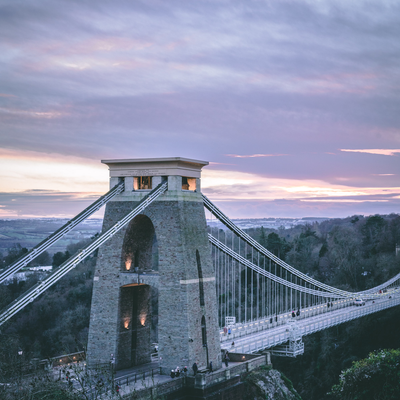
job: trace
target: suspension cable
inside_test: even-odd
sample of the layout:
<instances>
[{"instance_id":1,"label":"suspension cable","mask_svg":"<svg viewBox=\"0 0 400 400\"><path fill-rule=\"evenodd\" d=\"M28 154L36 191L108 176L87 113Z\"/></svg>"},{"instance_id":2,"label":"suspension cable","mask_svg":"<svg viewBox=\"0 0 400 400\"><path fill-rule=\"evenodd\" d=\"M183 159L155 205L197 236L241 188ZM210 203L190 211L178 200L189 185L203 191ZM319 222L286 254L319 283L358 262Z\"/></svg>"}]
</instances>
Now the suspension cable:
<instances>
[{"instance_id":1,"label":"suspension cable","mask_svg":"<svg viewBox=\"0 0 400 400\"><path fill-rule=\"evenodd\" d=\"M7 267L7 269L0 274L0 283L4 282L7 278L24 267L50 247L64 236L81 222L100 209L104 205L114 197L119 194L124 190L124 181L121 181L108 192L93 203L45 239L13 263Z\"/></svg>"},{"instance_id":2,"label":"suspension cable","mask_svg":"<svg viewBox=\"0 0 400 400\"><path fill-rule=\"evenodd\" d=\"M59 268L44 280L38 283L14 301L0 313L0 325L1 325L31 302L75 267L95 250L112 237L136 216L140 213L157 198L167 190L168 184L167 182L160 184L140 201L137 207L116 223L85 248L59 266Z\"/></svg>"}]
</instances>

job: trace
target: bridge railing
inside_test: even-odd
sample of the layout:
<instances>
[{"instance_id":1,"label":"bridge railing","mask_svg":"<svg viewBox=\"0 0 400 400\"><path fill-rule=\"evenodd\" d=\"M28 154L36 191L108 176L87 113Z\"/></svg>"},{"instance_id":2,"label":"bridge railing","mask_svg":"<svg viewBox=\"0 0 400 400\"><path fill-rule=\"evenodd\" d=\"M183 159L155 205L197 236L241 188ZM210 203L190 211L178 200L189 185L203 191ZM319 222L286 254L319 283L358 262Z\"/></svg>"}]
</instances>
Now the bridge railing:
<instances>
[{"instance_id":1,"label":"bridge railing","mask_svg":"<svg viewBox=\"0 0 400 400\"><path fill-rule=\"evenodd\" d=\"M400 304L400 297L396 297L394 298L385 300L368 306L358 307L354 309L348 310L338 315L333 316L329 318L325 318L320 321L317 321L303 327L302 330L302 334L305 335L311 334L348 321L355 319L380 311L393 307Z\"/></svg>"},{"instance_id":2,"label":"bridge railing","mask_svg":"<svg viewBox=\"0 0 400 400\"><path fill-rule=\"evenodd\" d=\"M233 376L242 374L243 373L251 371L263 365L267 364L265 355L260 356L252 355L250 359L245 354L241 355L235 353L231 355L231 362L239 361L239 364L230 365L226 368L221 369L209 374L206 373L202 374L197 374L195 378L197 386L206 386L220 382L229 379Z\"/></svg>"},{"instance_id":3,"label":"bridge railing","mask_svg":"<svg viewBox=\"0 0 400 400\"><path fill-rule=\"evenodd\" d=\"M288 321L293 319L298 320L304 319L313 316L326 313L327 312L350 306L353 304L353 299L345 299L332 302L333 306L328 308L327 304L318 305L302 308L300 308L300 315L293 318L291 312L283 313L263 318L245 323L238 323L230 327L231 331L231 335L225 334L223 330L220 330L220 341L222 342L229 341L257 332L274 328L280 325L284 325Z\"/></svg>"},{"instance_id":4,"label":"bridge railing","mask_svg":"<svg viewBox=\"0 0 400 400\"><path fill-rule=\"evenodd\" d=\"M358 307L343 310L340 314L330 316L326 314L324 315L320 315L318 320L313 319L307 324L306 319L301 322L299 327L303 336L311 334L319 331L325 329L380 311L399 305L400 305L400 296L396 296L376 303L370 304L368 306ZM252 338L250 333L248 340L245 344L235 345L231 351L243 353L252 353L273 347L284 343L289 340L289 331L274 333L272 330L269 334L266 330L264 338Z\"/></svg>"}]
</instances>

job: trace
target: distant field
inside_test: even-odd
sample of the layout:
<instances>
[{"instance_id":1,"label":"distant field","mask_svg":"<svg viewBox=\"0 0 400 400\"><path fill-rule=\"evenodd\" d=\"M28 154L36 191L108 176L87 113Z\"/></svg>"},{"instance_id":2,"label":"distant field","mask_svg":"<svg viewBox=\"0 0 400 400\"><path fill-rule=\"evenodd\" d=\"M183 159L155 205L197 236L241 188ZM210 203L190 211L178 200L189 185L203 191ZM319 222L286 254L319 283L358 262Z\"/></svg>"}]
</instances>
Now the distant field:
<instances>
[{"instance_id":1,"label":"distant field","mask_svg":"<svg viewBox=\"0 0 400 400\"><path fill-rule=\"evenodd\" d=\"M8 249L19 243L23 247L30 249L42 241L66 223L68 220L60 219L33 219L27 220L22 219L18 220L0 220L0 253L6 254ZM60 251L65 251L67 246L72 243L76 243L80 241L91 237L101 231L102 219L84 221L73 230L67 234L48 250L51 254Z\"/></svg>"}]
</instances>

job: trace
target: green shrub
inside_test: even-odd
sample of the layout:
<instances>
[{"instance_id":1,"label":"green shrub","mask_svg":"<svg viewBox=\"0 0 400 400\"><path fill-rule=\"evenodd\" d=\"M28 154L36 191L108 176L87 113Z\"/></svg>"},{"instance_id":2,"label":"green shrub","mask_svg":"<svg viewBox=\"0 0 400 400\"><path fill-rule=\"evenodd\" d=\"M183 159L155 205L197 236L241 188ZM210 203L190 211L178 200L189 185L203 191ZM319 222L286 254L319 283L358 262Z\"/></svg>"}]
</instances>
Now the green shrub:
<instances>
[{"instance_id":1,"label":"green shrub","mask_svg":"<svg viewBox=\"0 0 400 400\"><path fill-rule=\"evenodd\" d=\"M370 354L369 357L353 363L351 367L344 371L340 376L339 384L333 386L329 395L333 398L341 400L372 400L376 399L387 400L398 400L400 397L400 349L395 350L380 350Z\"/></svg>"}]
</instances>

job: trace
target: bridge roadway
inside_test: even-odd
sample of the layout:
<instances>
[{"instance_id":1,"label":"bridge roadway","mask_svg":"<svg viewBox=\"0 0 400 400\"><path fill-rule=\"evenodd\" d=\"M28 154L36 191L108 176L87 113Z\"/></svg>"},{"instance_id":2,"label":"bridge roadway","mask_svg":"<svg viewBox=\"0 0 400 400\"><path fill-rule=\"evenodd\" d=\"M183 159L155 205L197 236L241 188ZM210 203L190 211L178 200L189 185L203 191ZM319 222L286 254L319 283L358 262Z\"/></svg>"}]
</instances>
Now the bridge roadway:
<instances>
[{"instance_id":1,"label":"bridge roadway","mask_svg":"<svg viewBox=\"0 0 400 400\"><path fill-rule=\"evenodd\" d=\"M320 314L308 317L307 313L318 311L317 306L310 307L302 311L300 317L292 318L290 312L277 317L282 320L281 324L274 322L275 326L267 328L269 320L264 319L241 325L237 324L232 330L232 334L224 336L222 330L220 338L222 348L235 353L253 353L280 345L289 341L289 336L287 320L297 319L297 325L302 336L308 335L324 329L367 315L399 305L400 305L400 295L399 290L395 290L390 298L381 299L373 301L367 301L365 306L361 306L349 305L348 307L330 310L326 309Z\"/></svg>"}]
</instances>

